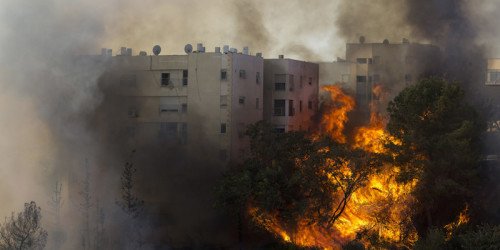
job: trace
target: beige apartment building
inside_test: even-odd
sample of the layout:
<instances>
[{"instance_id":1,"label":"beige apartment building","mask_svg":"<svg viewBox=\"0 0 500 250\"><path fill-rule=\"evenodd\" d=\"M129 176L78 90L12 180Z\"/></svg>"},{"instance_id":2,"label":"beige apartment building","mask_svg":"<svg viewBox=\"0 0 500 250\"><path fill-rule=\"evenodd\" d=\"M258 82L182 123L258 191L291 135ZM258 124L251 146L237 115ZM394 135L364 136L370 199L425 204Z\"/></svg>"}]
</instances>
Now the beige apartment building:
<instances>
[{"instance_id":1,"label":"beige apartment building","mask_svg":"<svg viewBox=\"0 0 500 250\"><path fill-rule=\"evenodd\" d=\"M281 54L278 59L264 59L264 109L263 111L264 119L269 122L279 131L285 132L297 130L308 130L312 129L313 123L313 116L318 112L318 64L285 58Z\"/></svg>"},{"instance_id":2,"label":"beige apartment building","mask_svg":"<svg viewBox=\"0 0 500 250\"><path fill-rule=\"evenodd\" d=\"M203 155L207 160L224 161L240 161L247 148L247 139L243 136L247 125L262 120L263 104L263 57L250 55L246 46L243 53L238 53L236 49L230 49L225 45L222 52L219 47L213 52L205 52L205 48L199 44L197 51L189 51L183 55L147 55L142 51L139 56L131 56L131 50L122 50L122 54L111 57L103 50L103 57L110 61L111 68L102 80L104 82L117 84L118 94L122 100L123 105L119 107L123 119L122 127L127 143L136 147L153 142L158 144L184 148L191 155Z\"/></svg>"},{"instance_id":3,"label":"beige apartment building","mask_svg":"<svg viewBox=\"0 0 500 250\"><path fill-rule=\"evenodd\" d=\"M487 73L486 80L485 84L494 86L495 85L499 85L500 87L500 59L488 59L487 62Z\"/></svg>"}]
</instances>

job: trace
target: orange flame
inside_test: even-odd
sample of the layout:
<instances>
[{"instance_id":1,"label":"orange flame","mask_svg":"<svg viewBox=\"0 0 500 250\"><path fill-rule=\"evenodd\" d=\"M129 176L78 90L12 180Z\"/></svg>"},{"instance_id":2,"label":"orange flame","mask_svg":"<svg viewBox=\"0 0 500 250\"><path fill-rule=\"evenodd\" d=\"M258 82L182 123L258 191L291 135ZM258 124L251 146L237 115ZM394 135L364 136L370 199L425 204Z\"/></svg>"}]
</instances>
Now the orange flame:
<instances>
[{"instance_id":1,"label":"orange flame","mask_svg":"<svg viewBox=\"0 0 500 250\"><path fill-rule=\"evenodd\" d=\"M265 229L286 241L302 246L320 247L324 249L340 249L342 244L355 239L357 234L368 231L373 232L381 239L397 243L412 243L417 240L416 230L404 231L403 226L408 219L408 212L413 198L410 194L414 187L416 182L404 185L396 182L394 177L399 170L395 167L390 165L385 165L381 171L371 176L365 185L353 193L344 211L332 227L327 229L323 226L305 219L300 219L298 228L291 232L279 223L278 214L267 214L263 216L257 216L258 208L250 207L249 213L258 224L262 225ZM347 139L343 132L344 127L348 119L347 114L354 109L354 98L346 94L339 88L334 85L321 88L331 93L331 99L327 104L328 110L323 113L318 136L324 134L329 135L338 142L345 143ZM353 147L360 148L373 153L384 153L386 150L384 146L386 140L390 140L394 143L399 144L395 139L389 136L385 130L385 124L380 114L373 109L375 105L371 105L372 112L369 126L357 128L353 137ZM381 86L376 86L373 91L376 101L383 93ZM368 242L363 242L368 246Z\"/></svg>"},{"instance_id":2,"label":"orange flame","mask_svg":"<svg viewBox=\"0 0 500 250\"><path fill-rule=\"evenodd\" d=\"M329 135L337 141L341 143L345 143L346 139L343 133L343 131L345 124L348 120L347 114L353 110L355 102L353 97L345 94L339 87L335 86L325 86L320 89L330 92L330 101L324 106L328 106L328 110L324 112L320 126L320 134L325 134Z\"/></svg>"}]
</instances>

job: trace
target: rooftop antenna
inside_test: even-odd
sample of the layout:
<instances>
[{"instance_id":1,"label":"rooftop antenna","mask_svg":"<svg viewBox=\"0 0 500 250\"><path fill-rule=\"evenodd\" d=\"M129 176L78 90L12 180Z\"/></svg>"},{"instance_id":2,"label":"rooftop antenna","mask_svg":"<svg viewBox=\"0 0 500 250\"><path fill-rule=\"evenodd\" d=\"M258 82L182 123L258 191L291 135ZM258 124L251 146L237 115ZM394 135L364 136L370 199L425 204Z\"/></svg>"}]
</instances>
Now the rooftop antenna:
<instances>
[{"instance_id":1,"label":"rooftop antenna","mask_svg":"<svg viewBox=\"0 0 500 250\"><path fill-rule=\"evenodd\" d=\"M153 52L155 55L159 55L161 51L161 47L159 45L155 45L153 48Z\"/></svg>"}]
</instances>

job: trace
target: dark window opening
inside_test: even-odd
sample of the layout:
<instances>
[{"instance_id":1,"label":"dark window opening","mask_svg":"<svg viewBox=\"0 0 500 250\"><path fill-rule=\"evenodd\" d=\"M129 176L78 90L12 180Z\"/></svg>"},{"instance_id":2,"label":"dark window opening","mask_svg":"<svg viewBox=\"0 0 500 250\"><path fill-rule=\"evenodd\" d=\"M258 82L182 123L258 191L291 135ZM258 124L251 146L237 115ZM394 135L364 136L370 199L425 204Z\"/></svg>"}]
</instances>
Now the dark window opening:
<instances>
[{"instance_id":1,"label":"dark window opening","mask_svg":"<svg viewBox=\"0 0 500 250\"><path fill-rule=\"evenodd\" d=\"M282 82L277 82L279 83L275 83L275 90L281 90L279 91L286 90L286 83Z\"/></svg>"},{"instance_id":2,"label":"dark window opening","mask_svg":"<svg viewBox=\"0 0 500 250\"><path fill-rule=\"evenodd\" d=\"M294 116L295 112L294 106L293 103L294 101L293 100L289 100L289 116Z\"/></svg>"},{"instance_id":3,"label":"dark window opening","mask_svg":"<svg viewBox=\"0 0 500 250\"><path fill-rule=\"evenodd\" d=\"M356 76L356 82L359 83L366 83L367 81L367 77L365 76Z\"/></svg>"},{"instance_id":4,"label":"dark window opening","mask_svg":"<svg viewBox=\"0 0 500 250\"><path fill-rule=\"evenodd\" d=\"M256 83L260 83L261 79L260 78L260 72L256 72Z\"/></svg>"},{"instance_id":5,"label":"dark window opening","mask_svg":"<svg viewBox=\"0 0 500 250\"><path fill-rule=\"evenodd\" d=\"M243 79L247 78L246 77L246 71L244 70L240 70L239 73L239 77Z\"/></svg>"},{"instance_id":6,"label":"dark window opening","mask_svg":"<svg viewBox=\"0 0 500 250\"><path fill-rule=\"evenodd\" d=\"M259 98L256 98L256 109L259 109Z\"/></svg>"},{"instance_id":7,"label":"dark window opening","mask_svg":"<svg viewBox=\"0 0 500 250\"><path fill-rule=\"evenodd\" d=\"M221 123L220 130L221 133L226 133L226 124L225 123Z\"/></svg>"},{"instance_id":8,"label":"dark window opening","mask_svg":"<svg viewBox=\"0 0 500 250\"><path fill-rule=\"evenodd\" d=\"M244 97L240 97L239 100L239 104L244 104L245 102L245 98Z\"/></svg>"},{"instance_id":9,"label":"dark window opening","mask_svg":"<svg viewBox=\"0 0 500 250\"><path fill-rule=\"evenodd\" d=\"M308 101L308 109L310 109L311 111L312 107L312 101Z\"/></svg>"},{"instance_id":10,"label":"dark window opening","mask_svg":"<svg viewBox=\"0 0 500 250\"><path fill-rule=\"evenodd\" d=\"M221 69L221 80L227 80L227 70L223 69L222 71Z\"/></svg>"},{"instance_id":11,"label":"dark window opening","mask_svg":"<svg viewBox=\"0 0 500 250\"><path fill-rule=\"evenodd\" d=\"M285 116L285 109L286 101L284 100L274 100L274 115L277 116Z\"/></svg>"},{"instance_id":12,"label":"dark window opening","mask_svg":"<svg viewBox=\"0 0 500 250\"><path fill-rule=\"evenodd\" d=\"M302 100L300 100L299 103L299 112L302 112Z\"/></svg>"},{"instance_id":13,"label":"dark window opening","mask_svg":"<svg viewBox=\"0 0 500 250\"><path fill-rule=\"evenodd\" d=\"M187 103L183 103L182 106L182 112L185 113L187 112Z\"/></svg>"},{"instance_id":14,"label":"dark window opening","mask_svg":"<svg viewBox=\"0 0 500 250\"><path fill-rule=\"evenodd\" d=\"M162 73L161 76L161 84L162 86L166 86L169 85L170 81L170 73Z\"/></svg>"},{"instance_id":15,"label":"dark window opening","mask_svg":"<svg viewBox=\"0 0 500 250\"><path fill-rule=\"evenodd\" d=\"M189 85L188 84L188 70L183 70L183 77L182 82L183 86Z\"/></svg>"},{"instance_id":16,"label":"dark window opening","mask_svg":"<svg viewBox=\"0 0 500 250\"><path fill-rule=\"evenodd\" d=\"M367 58L357 58L357 63L362 64L366 64L367 62Z\"/></svg>"}]
</instances>

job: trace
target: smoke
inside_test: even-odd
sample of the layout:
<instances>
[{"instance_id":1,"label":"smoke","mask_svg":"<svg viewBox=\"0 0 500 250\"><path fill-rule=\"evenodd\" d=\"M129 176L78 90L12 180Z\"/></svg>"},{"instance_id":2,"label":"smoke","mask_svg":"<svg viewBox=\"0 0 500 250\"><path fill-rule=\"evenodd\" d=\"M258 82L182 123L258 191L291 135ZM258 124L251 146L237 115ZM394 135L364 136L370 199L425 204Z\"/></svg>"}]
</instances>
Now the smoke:
<instances>
[{"instance_id":1,"label":"smoke","mask_svg":"<svg viewBox=\"0 0 500 250\"><path fill-rule=\"evenodd\" d=\"M47 205L56 181L63 182L64 205L63 224L71 229L65 240L68 248L79 244L81 215L79 190L84 177L86 160L90 169L93 203L98 199L108 215L107 223L118 223L110 214L116 210L114 202L119 184L119 174L130 150L116 145L115 136L107 127L115 122L115 117L102 116L110 113L105 107L115 107L110 94L112 90L98 84L108 65L78 55L98 53L101 47L111 48L115 54L121 46L133 48L136 55L141 49L150 53L153 44L162 45L162 54L183 54L184 44L202 42L208 49L226 44L234 47L250 46L250 53L262 52L267 59L281 54L301 60L330 60L342 55L345 41L356 41L359 35L367 36L368 41L397 40L406 37L418 42L432 42L444 47L453 55L466 51L484 47L489 52L500 52L493 46L485 46L486 42L499 40L495 32L499 29L492 20L482 17L498 8L494 1L475 3L471 1L446 1L447 6L438 4L418 12L420 1L385 1L368 4L364 1L341 1L319 0L312 2L293 0L288 2L257 0L253 1L197 0L173 1L150 0L140 1L98 0L82 1L48 0L44 1L2 0L0 4L0 129L0 156L3 161L0 170L0 216L21 209L23 203L34 200L41 206L47 226L51 227L55 220ZM181 168L186 165L175 157L176 151L164 155L163 149L145 147L137 151L138 171L147 176L157 171L156 182L165 177L165 185L161 187L146 184L140 187L143 193L153 193L163 190L172 190L160 195L173 210L165 210L166 204L157 205L158 211L167 211L168 215L150 218L169 225L162 233L189 243L190 236L205 241L224 238L211 229L211 234L204 224L217 228L224 224L215 222L219 218L211 212L200 213L199 205L210 206L209 191L221 169L214 170L204 162L196 161L196 167ZM199 186L188 189L185 181ZM430 20L422 17L427 13L432 13ZM455 47L454 38L462 41ZM158 163L163 162L162 169L158 171ZM433 13L434 9L449 11ZM434 19L437 27L431 26Z\"/></svg>"}]
</instances>

